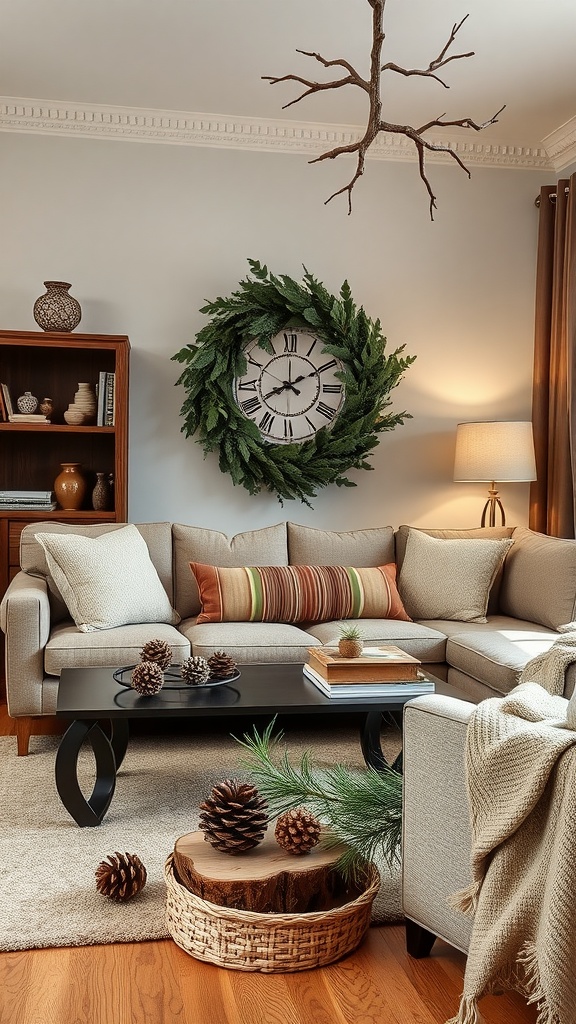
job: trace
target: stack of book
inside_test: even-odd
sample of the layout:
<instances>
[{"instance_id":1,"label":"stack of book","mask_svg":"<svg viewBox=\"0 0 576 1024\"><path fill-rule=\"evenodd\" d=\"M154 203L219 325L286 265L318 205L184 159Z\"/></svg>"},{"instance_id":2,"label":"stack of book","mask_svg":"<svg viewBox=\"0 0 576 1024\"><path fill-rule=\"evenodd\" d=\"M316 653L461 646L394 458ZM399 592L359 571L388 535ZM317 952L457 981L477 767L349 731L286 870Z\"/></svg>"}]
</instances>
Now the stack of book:
<instances>
[{"instance_id":1,"label":"stack of book","mask_svg":"<svg viewBox=\"0 0 576 1024\"><path fill-rule=\"evenodd\" d=\"M57 508L57 504L53 491L31 490L0 490L0 511L51 511Z\"/></svg>"},{"instance_id":2,"label":"stack of book","mask_svg":"<svg viewBox=\"0 0 576 1024\"><path fill-rule=\"evenodd\" d=\"M97 389L98 400L97 413L97 425L102 426L115 426L115 373L102 371L99 374L99 379Z\"/></svg>"},{"instance_id":3,"label":"stack of book","mask_svg":"<svg viewBox=\"0 0 576 1024\"><path fill-rule=\"evenodd\" d=\"M308 649L309 659L304 666L304 675L327 696L336 699L362 699L371 698L380 699L384 696L407 698L434 691L434 683L424 677L419 668L421 662L394 645L385 645L376 647L366 647L358 658L343 658L337 648L322 647Z\"/></svg>"}]
</instances>

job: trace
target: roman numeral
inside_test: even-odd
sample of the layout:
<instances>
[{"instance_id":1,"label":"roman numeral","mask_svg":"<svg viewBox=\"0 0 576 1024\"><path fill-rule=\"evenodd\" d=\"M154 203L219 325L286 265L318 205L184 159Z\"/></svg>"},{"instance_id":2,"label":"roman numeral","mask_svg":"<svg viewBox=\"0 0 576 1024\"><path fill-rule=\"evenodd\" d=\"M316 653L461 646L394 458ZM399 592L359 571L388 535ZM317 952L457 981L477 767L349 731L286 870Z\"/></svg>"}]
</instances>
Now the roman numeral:
<instances>
[{"instance_id":1,"label":"roman numeral","mask_svg":"<svg viewBox=\"0 0 576 1024\"><path fill-rule=\"evenodd\" d=\"M342 384L323 384L322 389L323 393L327 393L340 394L342 391Z\"/></svg>"},{"instance_id":2,"label":"roman numeral","mask_svg":"<svg viewBox=\"0 0 576 1024\"><path fill-rule=\"evenodd\" d=\"M270 433L275 419L275 416L270 413L271 412L266 411L264 415L260 421L258 425L261 430Z\"/></svg>"},{"instance_id":3,"label":"roman numeral","mask_svg":"<svg viewBox=\"0 0 576 1024\"><path fill-rule=\"evenodd\" d=\"M311 419L307 416L305 416L306 421L311 429L312 431L316 432L317 429L316 426Z\"/></svg>"},{"instance_id":4,"label":"roman numeral","mask_svg":"<svg viewBox=\"0 0 576 1024\"><path fill-rule=\"evenodd\" d=\"M263 364L254 359L252 355L248 355L247 360L249 364L256 366L260 369L262 369Z\"/></svg>"},{"instance_id":5,"label":"roman numeral","mask_svg":"<svg viewBox=\"0 0 576 1024\"><path fill-rule=\"evenodd\" d=\"M309 357L317 343L317 339L314 339L311 346L307 352L305 357Z\"/></svg>"},{"instance_id":6,"label":"roman numeral","mask_svg":"<svg viewBox=\"0 0 576 1024\"><path fill-rule=\"evenodd\" d=\"M288 419L284 419L284 436L286 440L288 438L293 439L293 426L292 421Z\"/></svg>"},{"instance_id":7,"label":"roman numeral","mask_svg":"<svg viewBox=\"0 0 576 1024\"><path fill-rule=\"evenodd\" d=\"M256 379L246 381L240 381L238 385L238 390L256 391Z\"/></svg>"},{"instance_id":8,"label":"roman numeral","mask_svg":"<svg viewBox=\"0 0 576 1024\"><path fill-rule=\"evenodd\" d=\"M284 353L297 353L297 348L298 337L296 334L292 334L284 333Z\"/></svg>"},{"instance_id":9,"label":"roman numeral","mask_svg":"<svg viewBox=\"0 0 576 1024\"><path fill-rule=\"evenodd\" d=\"M241 403L241 407L246 415L251 415L257 411L261 408L261 404L258 397L255 396Z\"/></svg>"},{"instance_id":10,"label":"roman numeral","mask_svg":"<svg viewBox=\"0 0 576 1024\"><path fill-rule=\"evenodd\" d=\"M335 358L330 361L325 363L319 367L317 373L321 373L328 369L331 369L337 365Z\"/></svg>"},{"instance_id":11,"label":"roman numeral","mask_svg":"<svg viewBox=\"0 0 576 1024\"><path fill-rule=\"evenodd\" d=\"M328 419L332 419L336 413L336 409L323 403L324 402L319 402L316 408L318 413Z\"/></svg>"}]
</instances>

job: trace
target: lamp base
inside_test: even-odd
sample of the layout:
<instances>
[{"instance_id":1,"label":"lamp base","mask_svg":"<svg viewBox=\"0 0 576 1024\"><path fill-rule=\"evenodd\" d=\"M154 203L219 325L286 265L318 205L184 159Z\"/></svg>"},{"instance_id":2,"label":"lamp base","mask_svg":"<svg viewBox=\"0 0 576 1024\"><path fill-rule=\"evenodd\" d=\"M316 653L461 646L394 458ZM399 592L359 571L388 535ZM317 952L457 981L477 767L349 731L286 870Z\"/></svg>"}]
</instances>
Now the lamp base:
<instances>
[{"instance_id":1,"label":"lamp base","mask_svg":"<svg viewBox=\"0 0 576 1024\"><path fill-rule=\"evenodd\" d=\"M481 527L489 526L492 527L496 526L496 508L500 513L502 527L506 525L506 521L505 514L502 503L499 497L498 492L494 487L494 481L489 491L489 496L486 502L482 513L481 522ZM489 522L486 524L487 513L489 513Z\"/></svg>"}]
</instances>

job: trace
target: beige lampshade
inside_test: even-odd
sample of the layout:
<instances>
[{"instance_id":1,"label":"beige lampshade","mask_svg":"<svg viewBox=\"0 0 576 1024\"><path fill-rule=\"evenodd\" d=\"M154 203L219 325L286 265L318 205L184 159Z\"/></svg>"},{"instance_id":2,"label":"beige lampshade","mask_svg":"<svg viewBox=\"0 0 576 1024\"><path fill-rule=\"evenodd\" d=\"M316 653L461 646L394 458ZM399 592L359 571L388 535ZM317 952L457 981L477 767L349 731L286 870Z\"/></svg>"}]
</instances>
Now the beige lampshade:
<instances>
[{"instance_id":1,"label":"beige lampshade","mask_svg":"<svg viewBox=\"0 0 576 1024\"><path fill-rule=\"evenodd\" d=\"M523 482L536 480L536 473L532 425L530 421L482 421L457 424L456 446L454 470L454 482Z\"/></svg>"}]
</instances>

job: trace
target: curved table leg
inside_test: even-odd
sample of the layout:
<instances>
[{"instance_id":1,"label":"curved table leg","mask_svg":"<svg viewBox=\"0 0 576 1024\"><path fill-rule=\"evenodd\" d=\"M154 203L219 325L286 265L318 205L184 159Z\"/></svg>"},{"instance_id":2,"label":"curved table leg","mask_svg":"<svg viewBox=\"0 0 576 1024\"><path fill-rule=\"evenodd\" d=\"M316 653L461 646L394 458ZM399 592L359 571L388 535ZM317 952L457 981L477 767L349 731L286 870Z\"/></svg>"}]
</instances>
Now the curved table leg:
<instances>
[{"instance_id":1,"label":"curved table leg","mask_svg":"<svg viewBox=\"0 0 576 1024\"><path fill-rule=\"evenodd\" d=\"M117 773L125 757L129 739L129 719L106 719L107 727L107 735L115 756L116 771Z\"/></svg>"},{"instance_id":2,"label":"curved table leg","mask_svg":"<svg viewBox=\"0 0 576 1024\"><path fill-rule=\"evenodd\" d=\"M108 738L98 722L91 720L74 720L63 736L56 755L55 772L57 790L64 806L80 827L89 827L100 825L114 795L116 776L116 762L113 744ZM96 779L91 796L86 800L79 786L77 774L79 752L85 739L89 740L94 753L96 764ZM120 743L119 748L120 753L122 748Z\"/></svg>"},{"instance_id":3,"label":"curved table leg","mask_svg":"<svg viewBox=\"0 0 576 1024\"><path fill-rule=\"evenodd\" d=\"M393 764L389 765L383 753L381 745L381 728L384 712L377 710L367 713L361 733L361 747L366 764L378 771L390 769L402 773L402 750L398 755Z\"/></svg>"}]
</instances>

